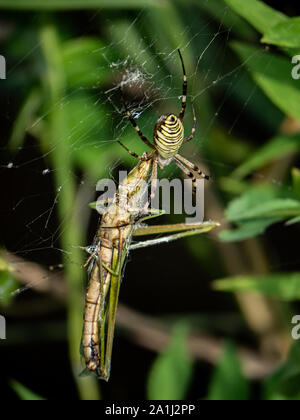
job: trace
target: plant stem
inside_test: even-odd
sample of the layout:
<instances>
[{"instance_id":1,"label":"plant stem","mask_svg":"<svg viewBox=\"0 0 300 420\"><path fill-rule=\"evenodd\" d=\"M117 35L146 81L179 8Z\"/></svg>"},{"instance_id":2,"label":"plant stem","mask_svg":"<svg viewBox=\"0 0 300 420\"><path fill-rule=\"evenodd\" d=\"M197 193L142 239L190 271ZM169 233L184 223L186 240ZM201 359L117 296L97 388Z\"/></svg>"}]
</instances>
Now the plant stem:
<instances>
[{"instance_id":1,"label":"plant stem","mask_svg":"<svg viewBox=\"0 0 300 420\"><path fill-rule=\"evenodd\" d=\"M56 168L55 179L58 200L57 205L59 220L63 227L60 244L63 250L71 250L70 246L84 243L84 233L81 228L78 212L75 205L76 199L76 188L68 141L67 117L62 106L66 89L63 67L61 61L60 46L56 31L53 26L47 25L41 28L41 43L47 66L45 83L50 98L49 109L49 129L44 140L44 145L51 153L52 165ZM86 400L99 399L98 385L95 378L88 377L83 379L79 377L82 366L79 353L83 319L83 288L82 251L73 248L71 258L68 252L63 254L65 271L68 287L67 312L69 350L71 365L81 399Z\"/></svg>"}]
</instances>

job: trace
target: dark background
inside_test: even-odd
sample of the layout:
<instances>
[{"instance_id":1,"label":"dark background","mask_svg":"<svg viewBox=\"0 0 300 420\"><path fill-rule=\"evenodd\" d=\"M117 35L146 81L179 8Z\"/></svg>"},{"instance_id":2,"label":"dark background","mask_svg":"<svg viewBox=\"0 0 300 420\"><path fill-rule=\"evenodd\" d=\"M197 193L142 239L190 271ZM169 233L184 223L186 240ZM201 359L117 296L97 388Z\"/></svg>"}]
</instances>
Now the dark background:
<instances>
[{"instance_id":1,"label":"dark background","mask_svg":"<svg viewBox=\"0 0 300 420\"><path fill-rule=\"evenodd\" d=\"M107 29L122 18L132 22L137 18L136 25L141 34L145 33L148 40L157 36L144 26L148 19L138 10L104 10L95 15L95 10L53 13L45 13L17 11L1 11L0 28L0 52L8 58L8 76L6 81L1 81L0 110L1 125L0 148L1 152L0 173L2 192L0 218L1 246L12 254L47 268L54 267L54 273L65 273L58 264L66 264L58 235L53 235L62 225L55 205L46 230L44 209L51 209L56 197L55 170L45 177L40 173L51 165L45 147L29 132L18 150L10 148L10 136L19 111L29 91L43 79L43 60L39 51L27 58L25 45L35 47L37 28L49 20L56 25L63 39L87 36L100 37L106 46L113 42ZM120 297L122 303L146 315L164 320L168 325L176 319L193 319L194 328L223 338L227 337L240 344L254 348L259 347L259 340L254 331L247 327L234 296L213 291L211 281L226 276L226 265L219 250L215 248L217 240L215 236L174 243L167 246L136 251L130 255ZM67 312L63 304L47 294L42 294L30 287L17 296L0 311L7 316L8 339L0 344L0 364L1 374L0 389L1 399L17 399L16 395L10 386L10 380L15 379L33 391L49 399L73 399L79 398L69 362L66 324ZM101 384L103 397L107 399L142 399L146 397L146 382L155 353L137 345L126 330L117 329L112 364L112 375L109 384ZM268 230L261 241L269 260L270 267L287 271L296 271L299 265L298 243L298 230L276 225ZM283 116L279 110L269 105L279 120L272 125L256 119L251 106L245 108L234 126L232 135L248 141L252 148L258 147L275 133ZM216 124L223 126L225 130L231 127L245 102L227 92L225 85L208 91L212 107L216 110L224 103L216 119ZM220 153L215 154L205 145L200 151L204 164L213 177L212 184L223 204L228 200L227 195L218 189L217 178L228 175L237 164ZM237 59L231 55L228 43L237 36L227 27L212 47L204 64L208 69L215 65L219 51L224 52L223 65L228 71ZM197 360L188 398L204 398L213 369L208 363ZM188 15L194 14L194 21L207 22L206 33L213 33L220 28L220 22L200 9L190 6L186 17L182 17L184 25L188 25ZM294 1L266 1L269 5L291 16L297 16L298 8ZM92 214L86 234L86 243L91 243L98 222L96 214ZM73 174L77 184L86 179L85 166L74 164ZM107 87L113 87L115 80L111 78L92 94L101 96ZM121 158L118 168L133 166L131 158ZM107 113L112 109L112 117L116 124L121 117L105 102ZM144 94L138 86L138 93L127 91L129 98L134 100ZM180 92L180 73L172 81L172 86ZM252 381L252 397L257 397L257 381ZM166 106L159 102L158 109L151 107L156 116ZM214 212L206 208L207 219L213 217ZM147 119L144 125L150 134L151 125ZM190 155L198 157L198 150L191 149ZM11 161L15 167L8 170L5 166ZM118 48L112 43L115 56L119 54ZM260 100L260 93L256 93L253 102ZM137 139L128 145L136 149ZM180 107L178 103L170 101L170 106ZM114 148L111 156L118 159ZM103 140L104 134L99 130L99 137ZM93 150L100 155L102 148ZM165 217L164 222L175 220Z\"/></svg>"}]
</instances>

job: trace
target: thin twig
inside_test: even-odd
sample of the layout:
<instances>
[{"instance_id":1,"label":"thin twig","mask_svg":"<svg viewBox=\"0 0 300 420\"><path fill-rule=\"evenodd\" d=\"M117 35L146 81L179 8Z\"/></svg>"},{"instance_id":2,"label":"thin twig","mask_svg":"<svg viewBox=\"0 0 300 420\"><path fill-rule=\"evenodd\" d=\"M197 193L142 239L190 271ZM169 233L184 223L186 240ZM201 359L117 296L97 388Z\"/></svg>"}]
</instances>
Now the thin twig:
<instances>
[{"instance_id":1,"label":"thin twig","mask_svg":"<svg viewBox=\"0 0 300 420\"><path fill-rule=\"evenodd\" d=\"M117 320L117 326L125 329L135 343L145 348L158 352L162 351L167 345L170 339L171 333L171 327L165 323L149 316L143 315L122 304L119 304ZM67 294L66 285L62 274L54 273L43 268L37 264L29 262L6 251L3 256L6 260L15 270L15 275L22 284L42 293L49 293L61 301L66 298ZM189 339L189 346L190 354L195 358L215 365L223 354L223 340L204 334L192 334ZM270 374L276 368L277 363L239 345L238 350L245 375L251 379L260 379Z\"/></svg>"}]
</instances>

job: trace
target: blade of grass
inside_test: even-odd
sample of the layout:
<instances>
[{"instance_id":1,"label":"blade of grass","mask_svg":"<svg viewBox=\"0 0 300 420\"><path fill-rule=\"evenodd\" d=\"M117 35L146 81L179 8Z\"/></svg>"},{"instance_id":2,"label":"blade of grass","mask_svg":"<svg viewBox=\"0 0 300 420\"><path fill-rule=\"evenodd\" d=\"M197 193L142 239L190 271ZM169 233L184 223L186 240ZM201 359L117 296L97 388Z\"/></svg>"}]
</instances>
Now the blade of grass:
<instances>
[{"instance_id":1,"label":"blade of grass","mask_svg":"<svg viewBox=\"0 0 300 420\"><path fill-rule=\"evenodd\" d=\"M195 71L197 58L191 46L190 39L181 15L181 10L176 7L173 2L163 3L161 9L153 8L148 13L151 30L156 34L157 41L155 45L159 54L163 51L168 53L173 50L175 53L175 60L166 60L164 65L168 66L168 72L174 75L177 74L181 79L182 75L181 67L178 63L178 59L176 49L181 48L188 77L191 78L191 74ZM197 115L201 118L201 123L199 119L199 125L207 126L210 124L213 114L211 103L207 92L204 91L199 95L193 97L194 92L190 89L188 94L192 96L189 100L194 103ZM202 91L203 83L203 79L196 74L192 84L197 87L198 91ZM173 25L166 24L171 21Z\"/></svg>"},{"instance_id":2,"label":"blade of grass","mask_svg":"<svg viewBox=\"0 0 300 420\"><path fill-rule=\"evenodd\" d=\"M292 66L290 60L286 57L263 51L259 48L239 42L232 42L232 49L237 53L244 64L248 69L257 85L261 88L273 103L285 114L294 118L298 121L300 118L299 104L300 98L300 88L298 81L294 80L291 74L292 70Z\"/></svg>"},{"instance_id":3,"label":"blade of grass","mask_svg":"<svg viewBox=\"0 0 300 420\"><path fill-rule=\"evenodd\" d=\"M183 323L179 322L174 328L174 330L171 342L165 351L157 357L150 372L148 380L148 400L183 400L186 396L189 385L192 377L193 369L193 363L188 353L186 344L188 335L188 327Z\"/></svg>"},{"instance_id":4,"label":"blade of grass","mask_svg":"<svg viewBox=\"0 0 300 420\"><path fill-rule=\"evenodd\" d=\"M30 390L26 387L20 383L14 380L11 381L11 386L21 400L26 401L44 401L45 399Z\"/></svg>"},{"instance_id":5,"label":"blade of grass","mask_svg":"<svg viewBox=\"0 0 300 420\"><path fill-rule=\"evenodd\" d=\"M212 16L217 19L225 26L229 28L237 35L246 39L255 41L256 37L256 33L254 28L235 13L233 10L229 9L224 0L212 0L205 2L200 2L197 0L189 0L193 3L208 13Z\"/></svg>"},{"instance_id":6,"label":"blade of grass","mask_svg":"<svg viewBox=\"0 0 300 420\"><path fill-rule=\"evenodd\" d=\"M21 147L26 135L28 129L32 123L37 110L40 105L41 101L40 92L37 90L33 90L27 98L14 124L11 137L9 144L10 148L14 151Z\"/></svg>"},{"instance_id":7,"label":"blade of grass","mask_svg":"<svg viewBox=\"0 0 300 420\"><path fill-rule=\"evenodd\" d=\"M47 67L46 72L46 79L50 100L49 108L52 110L49 117L49 132L45 146L52 151L51 156L53 166L57 168L55 175L56 186L60 193L57 207L60 220L64 227L61 237L61 243L62 249L70 249L70 245L83 243L84 236L76 213L76 184L72 175L74 171L72 165L69 151L68 134L66 127L66 120L63 107L58 106L63 100L65 93L65 84L61 53L58 37L56 30L53 26L48 25L41 28L41 43ZM93 377L79 378L79 374L82 368L79 352L82 328L83 298L84 294L82 287L83 283L82 256L79 249L72 249L72 259L64 254L64 261L65 273L68 283L68 334L70 358L73 372L81 398L85 400L99 399L97 383Z\"/></svg>"},{"instance_id":8,"label":"blade of grass","mask_svg":"<svg viewBox=\"0 0 300 420\"><path fill-rule=\"evenodd\" d=\"M160 7L164 0L91 0L49 0L45 1L33 0L1 0L0 9L25 10L63 10L94 9L107 8L112 9L116 8L127 9L138 9L146 7Z\"/></svg>"},{"instance_id":9,"label":"blade of grass","mask_svg":"<svg viewBox=\"0 0 300 420\"><path fill-rule=\"evenodd\" d=\"M290 48L299 48L300 44L300 17L292 18L285 21L279 23L269 29L265 34L262 40L262 42L269 44Z\"/></svg>"},{"instance_id":10,"label":"blade of grass","mask_svg":"<svg viewBox=\"0 0 300 420\"><path fill-rule=\"evenodd\" d=\"M247 2L244 0L225 0L228 5L238 14L244 18L256 28L259 32L263 33L273 26L283 21L288 19L287 16L272 8L261 1L255 0L248 0Z\"/></svg>"},{"instance_id":11,"label":"blade of grass","mask_svg":"<svg viewBox=\"0 0 300 420\"><path fill-rule=\"evenodd\" d=\"M267 165L281 158L286 155L294 153L298 151L300 146L300 135L298 134L296 135L287 136L282 135L272 138L269 142L262 146L259 150L255 152L243 163L232 173L232 177L239 179L241 179L258 169Z\"/></svg>"},{"instance_id":12,"label":"blade of grass","mask_svg":"<svg viewBox=\"0 0 300 420\"><path fill-rule=\"evenodd\" d=\"M265 275L248 275L231 277L214 281L213 286L215 290L226 292L250 292L248 291L256 292L285 301L294 301L300 299L300 273L294 273L273 274Z\"/></svg>"},{"instance_id":13,"label":"blade of grass","mask_svg":"<svg viewBox=\"0 0 300 420\"><path fill-rule=\"evenodd\" d=\"M292 167L292 173L293 189L295 196L299 201L300 199L300 172L299 168L294 167L293 169Z\"/></svg>"},{"instance_id":14,"label":"blade of grass","mask_svg":"<svg viewBox=\"0 0 300 420\"><path fill-rule=\"evenodd\" d=\"M211 382L209 387L208 400L216 401L220 400L235 401L241 401L248 400L250 395L250 391L248 382L244 376L242 371L242 367L235 347L230 341L225 346L224 354L213 374Z\"/></svg>"},{"instance_id":15,"label":"blade of grass","mask_svg":"<svg viewBox=\"0 0 300 420\"><path fill-rule=\"evenodd\" d=\"M264 399L271 400L299 400L300 398L299 386L300 382L300 348L297 340L291 347L286 361L269 377L265 381L263 385Z\"/></svg>"}]
</instances>

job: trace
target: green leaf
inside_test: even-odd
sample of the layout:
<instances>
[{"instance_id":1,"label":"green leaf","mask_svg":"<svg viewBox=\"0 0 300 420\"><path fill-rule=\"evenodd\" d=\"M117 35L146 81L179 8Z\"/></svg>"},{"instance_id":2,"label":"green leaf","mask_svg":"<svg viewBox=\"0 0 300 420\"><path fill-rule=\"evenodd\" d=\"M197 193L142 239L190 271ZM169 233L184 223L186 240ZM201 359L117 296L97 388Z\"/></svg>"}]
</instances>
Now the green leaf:
<instances>
[{"instance_id":1,"label":"green leaf","mask_svg":"<svg viewBox=\"0 0 300 420\"><path fill-rule=\"evenodd\" d=\"M249 385L242 372L241 364L234 345L228 342L225 347L225 353L218 365L215 369L212 380L209 387L208 400L232 400L239 401L248 400L250 395L249 389Z\"/></svg>"},{"instance_id":2,"label":"green leaf","mask_svg":"<svg viewBox=\"0 0 300 420\"><path fill-rule=\"evenodd\" d=\"M114 44L119 58L125 58L130 57L130 60L144 72L149 74L156 73L158 64L157 60L153 56L147 45L147 40L141 39L141 33L137 25L132 25L132 20L124 17L120 19L113 21L113 27L109 31L111 40ZM126 34L126 40L124 40L124 34Z\"/></svg>"},{"instance_id":3,"label":"green leaf","mask_svg":"<svg viewBox=\"0 0 300 420\"><path fill-rule=\"evenodd\" d=\"M269 28L265 33L263 39L262 37L262 42L279 46L283 47L294 48L300 48L300 17L296 17L294 18L290 18L275 25Z\"/></svg>"},{"instance_id":4,"label":"green leaf","mask_svg":"<svg viewBox=\"0 0 300 420\"><path fill-rule=\"evenodd\" d=\"M288 199L275 199L265 203L257 204L255 208L249 209L241 214L235 214L233 218L229 217L228 220L233 221L233 220L237 221L242 220L253 219L263 217L278 217L282 218L300 215L300 201L286 198Z\"/></svg>"},{"instance_id":5,"label":"green leaf","mask_svg":"<svg viewBox=\"0 0 300 420\"><path fill-rule=\"evenodd\" d=\"M282 366L267 379L264 384L264 399L273 400L299 400L300 398L300 342L298 341L292 344L289 354L287 359Z\"/></svg>"},{"instance_id":6,"label":"green leaf","mask_svg":"<svg viewBox=\"0 0 300 420\"><path fill-rule=\"evenodd\" d=\"M188 329L185 324L179 323L174 328L174 329L171 341L167 349L157 357L151 369L148 380L148 400L181 400L185 398L191 380L193 368L193 364L188 353L187 345Z\"/></svg>"},{"instance_id":7,"label":"green leaf","mask_svg":"<svg viewBox=\"0 0 300 420\"><path fill-rule=\"evenodd\" d=\"M252 154L248 160L247 160L235 170L232 174L233 177L240 179L248 175L252 172L277 160L292 153L294 153L300 150L300 135L296 135L288 136L279 136L272 139L265 145L261 147L258 151Z\"/></svg>"},{"instance_id":8,"label":"green leaf","mask_svg":"<svg viewBox=\"0 0 300 420\"><path fill-rule=\"evenodd\" d=\"M20 400L29 401L41 401L45 400L45 399L36 394L20 383L14 380L12 381L11 382L11 386L18 396L19 396Z\"/></svg>"},{"instance_id":9,"label":"green leaf","mask_svg":"<svg viewBox=\"0 0 300 420\"><path fill-rule=\"evenodd\" d=\"M282 220L283 219L274 217L272 218L268 218L256 219L238 224L237 228L233 230L228 230L222 231L219 235L219 237L222 241L227 242L241 241L263 234L268 227Z\"/></svg>"},{"instance_id":10,"label":"green leaf","mask_svg":"<svg viewBox=\"0 0 300 420\"><path fill-rule=\"evenodd\" d=\"M234 11L227 8L226 5L226 0L213 0L205 1L193 0L189 0L189 2L204 10L216 19L222 22L224 26L229 27L236 35L244 37L246 39L256 39L256 34L255 30L242 19L238 17ZM226 13L223 12L226 7Z\"/></svg>"},{"instance_id":11,"label":"green leaf","mask_svg":"<svg viewBox=\"0 0 300 420\"><path fill-rule=\"evenodd\" d=\"M232 135L230 135L226 132L219 129L213 129L211 136L211 140L207 146L210 153L214 154L217 158L221 159L225 162L240 164L246 158L253 153L254 149L250 144L244 141L244 139L236 138Z\"/></svg>"},{"instance_id":12,"label":"green leaf","mask_svg":"<svg viewBox=\"0 0 300 420\"><path fill-rule=\"evenodd\" d=\"M252 188L247 191L239 197L231 201L227 208L225 213L228 221L233 222L237 225L237 229L224 231L219 234L220 239L224 241L238 241L247 239L263 233L271 225L291 217L297 217L300 213L300 201L286 198L283 190L264 185Z\"/></svg>"},{"instance_id":13,"label":"green leaf","mask_svg":"<svg viewBox=\"0 0 300 420\"><path fill-rule=\"evenodd\" d=\"M95 87L107 83L111 75L110 69L105 58L103 57L102 50L104 46L103 42L94 38L77 38L64 43L62 52L64 69L68 83L72 86L79 87Z\"/></svg>"},{"instance_id":14,"label":"green leaf","mask_svg":"<svg viewBox=\"0 0 300 420\"><path fill-rule=\"evenodd\" d=\"M270 28L275 25L288 19L287 16L275 10L261 1L255 0L225 0L228 5L237 13L254 26L259 32L264 33Z\"/></svg>"},{"instance_id":15,"label":"green leaf","mask_svg":"<svg viewBox=\"0 0 300 420\"><path fill-rule=\"evenodd\" d=\"M292 301L300 299L300 273L288 273L264 275L245 275L216 280L213 285L216 290L224 292L247 292L251 291L260 293L272 297L285 301Z\"/></svg>"},{"instance_id":16,"label":"green leaf","mask_svg":"<svg viewBox=\"0 0 300 420\"><path fill-rule=\"evenodd\" d=\"M165 2L161 0L86 0L46 0L41 1L37 0L1 0L0 5L0 9L25 10L61 10L100 9L106 8L113 9L117 8L120 9L137 9L154 6L159 7Z\"/></svg>"},{"instance_id":17,"label":"green leaf","mask_svg":"<svg viewBox=\"0 0 300 420\"><path fill-rule=\"evenodd\" d=\"M93 101L89 95L81 93L69 97L67 101L63 104L63 108L65 116L65 124L69 133L68 138L72 159L75 164L81 168L84 172L88 172L92 178L98 178L107 175L106 171L111 158L111 147L117 145L106 140L110 138L109 133L107 116L105 107L96 107Z\"/></svg>"},{"instance_id":18,"label":"green leaf","mask_svg":"<svg viewBox=\"0 0 300 420\"><path fill-rule=\"evenodd\" d=\"M244 181L228 176L230 177L219 177L219 178L218 182L220 187L223 191L228 193L232 195L239 195L246 192L248 190L252 188L252 183L251 185L248 181Z\"/></svg>"},{"instance_id":19,"label":"green leaf","mask_svg":"<svg viewBox=\"0 0 300 420\"><path fill-rule=\"evenodd\" d=\"M15 121L13 126L12 133L9 145L11 149L16 150L21 147L26 135L28 130L36 119L37 112L41 104L41 96L40 91L35 89L29 94L24 103L20 111L18 116Z\"/></svg>"},{"instance_id":20,"label":"green leaf","mask_svg":"<svg viewBox=\"0 0 300 420\"><path fill-rule=\"evenodd\" d=\"M233 222L249 221L252 219L276 217L281 217L281 218L300 215L300 201L280 196L284 192L278 189L268 186L259 186L253 188L231 202L226 210L226 216L228 221Z\"/></svg>"},{"instance_id":21,"label":"green leaf","mask_svg":"<svg viewBox=\"0 0 300 420\"><path fill-rule=\"evenodd\" d=\"M13 292L17 290L18 286L18 284L14 277L10 271L1 271L0 274L0 303L3 304L9 304L13 298Z\"/></svg>"},{"instance_id":22,"label":"green leaf","mask_svg":"<svg viewBox=\"0 0 300 420\"><path fill-rule=\"evenodd\" d=\"M296 224L300 222L300 216L296 217L295 217L286 222L286 225L289 226Z\"/></svg>"},{"instance_id":23,"label":"green leaf","mask_svg":"<svg viewBox=\"0 0 300 420\"><path fill-rule=\"evenodd\" d=\"M267 202L278 197L276 189L270 186L258 186L260 187L255 187L247 191L243 194L230 202L226 210L226 216L229 221L234 221L239 220L245 218L244 214L255 207L257 204Z\"/></svg>"},{"instance_id":24,"label":"green leaf","mask_svg":"<svg viewBox=\"0 0 300 420\"><path fill-rule=\"evenodd\" d=\"M112 133L112 119L107 117L111 113L111 109L104 106L96 106L91 96L86 93L81 92L69 96L63 103L63 108L65 124L68 134L67 141L69 144L69 152L72 158L74 164L90 176L91 180L96 182L101 178L110 176L110 168L113 162L118 159L122 159L122 164L128 164L131 168L135 163L135 159L114 140L115 133ZM122 136L122 142L130 147L136 152L141 154L145 151L144 144L140 142L138 137L132 130L132 126L128 125L128 129ZM147 118L142 121L147 121Z\"/></svg>"},{"instance_id":25,"label":"green leaf","mask_svg":"<svg viewBox=\"0 0 300 420\"><path fill-rule=\"evenodd\" d=\"M296 198L300 200L300 170L297 168L292 168L292 173L293 187L294 193Z\"/></svg>"},{"instance_id":26,"label":"green leaf","mask_svg":"<svg viewBox=\"0 0 300 420\"><path fill-rule=\"evenodd\" d=\"M280 108L285 114L295 118L296 120L300 121L300 109L299 105L300 101L300 83L292 77L292 72L293 68L289 59L264 51L253 46L237 42L232 43L232 47L239 56L243 63L248 68L256 82L274 104Z\"/></svg>"},{"instance_id":27,"label":"green leaf","mask_svg":"<svg viewBox=\"0 0 300 420\"><path fill-rule=\"evenodd\" d=\"M8 305L11 301L13 298L13 292L17 290L18 286L18 283L13 274L13 269L4 259L0 257L0 304L4 305Z\"/></svg>"}]
</instances>

